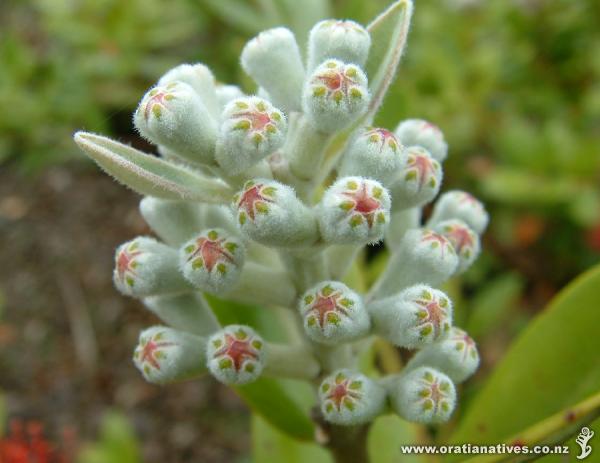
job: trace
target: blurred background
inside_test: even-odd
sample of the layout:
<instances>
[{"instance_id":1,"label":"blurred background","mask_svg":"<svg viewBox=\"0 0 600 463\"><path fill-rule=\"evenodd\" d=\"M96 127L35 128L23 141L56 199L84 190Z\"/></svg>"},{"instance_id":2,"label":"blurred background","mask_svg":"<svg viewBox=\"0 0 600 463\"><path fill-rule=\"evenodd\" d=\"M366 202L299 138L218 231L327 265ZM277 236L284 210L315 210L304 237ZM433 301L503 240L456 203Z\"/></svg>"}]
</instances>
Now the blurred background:
<instances>
[{"instance_id":1,"label":"blurred background","mask_svg":"<svg viewBox=\"0 0 600 463\"><path fill-rule=\"evenodd\" d=\"M237 58L245 42L263 28L284 24L293 28L301 41L315 21L329 15L366 23L387 4L388 0L306 0L307 16L293 15L293 0L3 0L0 4L0 433L6 445L24 434L41 434L62 452L65 461L102 462L180 461L250 462L249 416L243 403L229 390L209 379L160 388L145 383L129 359L140 329L157 322L138 302L120 296L111 286L114 247L137 234L149 233L137 210L139 197L112 182L77 150L70 137L76 129L101 132L151 152L133 130L131 115L143 93L169 68L183 62L207 62L221 82L238 82L249 92L252 84L238 66ZM481 345L484 366L465 392L465 403L517 334L557 291L600 258L600 2L591 0L418 0L407 53L377 123L391 129L404 117L432 119L443 130L450 145L443 189L468 189L485 202L492 216L480 261L451 288L461 323Z\"/></svg>"}]
</instances>

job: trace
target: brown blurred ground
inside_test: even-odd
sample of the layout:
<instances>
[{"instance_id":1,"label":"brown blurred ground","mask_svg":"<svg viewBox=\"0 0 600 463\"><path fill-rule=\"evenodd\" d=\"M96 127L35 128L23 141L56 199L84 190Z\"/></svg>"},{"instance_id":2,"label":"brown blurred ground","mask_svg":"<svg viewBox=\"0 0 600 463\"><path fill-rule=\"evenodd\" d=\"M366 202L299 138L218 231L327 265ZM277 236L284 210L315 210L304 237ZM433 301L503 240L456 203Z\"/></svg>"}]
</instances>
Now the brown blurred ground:
<instances>
[{"instance_id":1,"label":"brown blurred ground","mask_svg":"<svg viewBox=\"0 0 600 463\"><path fill-rule=\"evenodd\" d=\"M74 426L81 441L94 438L103 413L113 407L125 413L134 426L142 445L143 461L179 462L184 461L231 462L248 452L248 417L245 407L231 391L208 379L161 388L145 383L129 359L140 330L158 321L137 301L120 296L111 286L113 250L117 245L139 234L149 233L137 210L138 196L118 185L90 165L76 164L50 168L35 179L26 181L7 169L0 172L0 287L5 302L0 321L0 388L6 400L9 416L40 419L52 433L66 426Z\"/></svg>"}]
</instances>

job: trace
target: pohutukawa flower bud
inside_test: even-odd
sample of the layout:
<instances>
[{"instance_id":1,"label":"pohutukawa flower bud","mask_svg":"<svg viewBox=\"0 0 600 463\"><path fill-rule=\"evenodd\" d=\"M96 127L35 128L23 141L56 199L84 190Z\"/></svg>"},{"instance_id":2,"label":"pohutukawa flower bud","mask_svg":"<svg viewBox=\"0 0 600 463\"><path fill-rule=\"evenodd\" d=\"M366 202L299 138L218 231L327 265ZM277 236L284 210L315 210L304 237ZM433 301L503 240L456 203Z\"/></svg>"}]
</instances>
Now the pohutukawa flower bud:
<instances>
[{"instance_id":1,"label":"pohutukawa flower bud","mask_svg":"<svg viewBox=\"0 0 600 463\"><path fill-rule=\"evenodd\" d=\"M410 361L406 368L414 368L425 365L438 369L450 377L456 383L463 382L475 372L479 364L479 356L474 340L463 330L456 327L452 327L449 333L440 340L435 343L428 346L418 352Z\"/></svg>"},{"instance_id":2,"label":"pohutukawa flower bud","mask_svg":"<svg viewBox=\"0 0 600 463\"><path fill-rule=\"evenodd\" d=\"M231 290L238 282L245 259L245 248L242 242L223 229L208 229L186 243L180 248L179 255L181 271L187 280L203 291L214 294L222 294Z\"/></svg>"},{"instance_id":3,"label":"pohutukawa flower bud","mask_svg":"<svg viewBox=\"0 0 600 463\"><path fill-rule=\"evenodd\" d=\"M350 341L362 337L368 333L370 326L370 318L364 307L362 299L359 295L340 282L326 281L317 285L306 292L299 301L299 309L306 333L312 340L320 343L333 344Z\"/></svg>"},{"instance_id":4,"label":"pohutukawa flower bud","mask_svg":"<svg viewBox=\"0 0 600 463\"><path fill-rule=\"evenodd\" d=\"M115 268L113 274L113 280L116 287L120 292L128 296L141 297L182 292L191 290L192 286L185 280L178 270L178 260L177 251L149 237L139 237L118 247L115 256Z\"/></svg>"},{"instance_id":5,"label":"pohutukawa flower bud","mask_svg":"<svg viewBox=\"0 0 600 463\"><path fill-rule=\"evenodd\" d=\"M389 217L391 201L387 190L378 181L357 177L346 177L336 181L325 193L318 208L318 217L322 236L325 241L331 243L354 243L358 244L373 243L382 239Z\"/></svg>"},{"instance_id":6,"label":"pohutukawa flower bud","mask_svg":"<svg viewBox=\"0 0 600 463\"><path fill-rule=\"evenodd\" d=\"M448 420L455 407L456 401L456 391L454 385L448 376L435 369L427 367L421 367L403 374L392 387L390 395L393 408L400 416L408 421L427 424L444 422Z\"/></svg>"},{"instance_id":7,"label":"pohutukawa flower bud","mask_svg":"<svg viewBox=\"0 0 600 463\"><path fill-rule=\"evenodd\" d=\"M419 348L431 343L448 333L452 322L452 304L449 298L442 292L425 285L416 285L405 289L396 295L372 303L368 307L376 331L395 345L408 348Z\"/></svg>"},{"instance_id":8,"label":"pohutukawa flower bud","mask_svg":"<svg viewBox=\"0 0 600 463\"><path fill-rule=\"evenodd\" d=\"M319 398L322 412L325 419L332 423L340 425L356 425L369 422L384 411L386 394L383 388L363 374L346 370L339 370L324 379L319 388Z\"/></svg>"},{"instance_id":9,"label":"pohutukawa flower bud","mask_svg":"<svg viewBox=\"0 0 600 463\"><path fill-rule=\"evenodd\" d=\"M415 145L420 146L428 150L432 157L441 162L447 157L448 146L444 138L442 131L435 125L427 121L419 119L408 119L400 123L394 132L405 146L410 146Z\"/></svg>"},{"instance_id":10,"label":"pohutukawa flower bud","mask_svg":"<svg viewBox=\"0 0 600 463\"><path fill-rule=\"evenodd\" d=\"M160 78L158 82L158 86L166 86L174 82L182 82L191 86L200 97L202 101L213 117L218 118L220 114L220 108L216 91L216 83L215 78L212 72L208 67L201 63L194 64L182 64L172 69Z\"/></svg>"},{"instance_id":11,"label":"pohutukawa flower bud","mask_svg":"<svg viewBox=\"0 0 600 463\"><path fill-rule=\"evenodd\" d=\"M264 341L251 327L239 325L231 325L210 337L207 343L207 351L208 367L211 373L220 381L226 384L245 384L256 380L260 375L264 367L265 362Z\"/></svg>"},{"instance_id":12,"label":"pohutukawa flower bud","mask_svg":"<svg viewBox=\"0 0 600 463\"><path fill-rule=\"evenodd\" d=\"M287 247L309 245L315 242L318 236L317 224L313 212L304 205L297 197L291 187L272 180L257 179L246 182L242 190L234 196L233 207L241 231L250 238L265 245Z\"/></svg>"},{"instance_id":13,"label":"pohutukawa flower bud","mask_svg":"<svg viewBox=\"0 0 600 463\"><path fill-rule=\"evenodd\" d=\"M248 97L234 100L227 105L223 113L223 120L216 148L216 159L220 166L230 175L235 175L244 171L280 147L284 141L287 125L285 117L282 112L275 108L267 101L257 97Z\"/></svg>"},{"instance_id":14,"label":"pohutukawa flower bud","mask_svg":"<svg viewBox=\"0 0 600 463\"><path fill-rule=\"evenodd\" d=\"M299 49L294 34L288 29L280 27L261 32L258 36L249 41L244 48L241 55L241 64L246 73L252 77L257 83L267 91L275 105L287 113L300 109L300 97L305 74Z\"/></svg>"},{"instance_id":15,"label":"pohutukawa flower bud","mask_svg":"<svg viewBox=\"0 0 600 463\"><path fill-rule=\"evenodd\" d=\"M136 127L145 138L154 143L162 145L178 155L195 162L214 165L214 147L216 142L217 132L216 122L212 118L200 97L190 85L182 82L172 82L165 86L157 86L150 90L143 98L134 115L134 122Z\"/></svg>"},{"instance_id":16,"label":"pohutukawa flower bud","mask_svg":"<svg viewBox=\"0 0 600 463\"><path fill-rule=\"evenodd\" d=\"M378 181L387 186L392 180L396 174L404 165L406 161L406 156L403 147L392 132L381 128L371 128L363 131L354 141L344 156L339 172L339 176L361 175Z\"/></svg>"},{"instance_id":17,"label":"pohutukawa flower bud","mask_svg":"<svg viewBox=\"0 0 600 463\"><path fill-rule=\"evenodd\" d=\"M394 210L398 210L421 206L433 200L438 193L442 182L443 172L440 163L432 158L426 149L416 146L411 146L405 149L406 162L403 167L395 172L392 180L390 180L390 190L393 198Z\"/></svg>"},{"instance_id":18,"label":"pohutukawa flower bud","mask_svg":"<svg viewBox=\"0 0 600 463\"><path fill-rule=\"evenodd\" d=\"M321 132L330 133L343 129L353 123L367 110L370 99L367 76L359 67L353 64L346 64L338 60L330 59L318 66L307 80L305 84L302 99L302 107L312 125Z\"/></svg>"},{"instance_id":19,"label":"pohutukawa flower bud","mask_svg":"<svg viewBox=\"0 0 600 463\"><path fill-rule=\"evenodd\" d=\"M361 25L353 21L347 20L336 20L332 19L322 21L318 23L311 29L308 44L308 68L310 71L327 59L333 58L338 59L344 62L357 64L362 67L366 63L371 43L371 39L367 30Z\"/></svg>"},{"instance_id":20,"label":"pohutukawa flower bud","mask_svg":"<svg viewBox=\"0 0 600 463\"><path fill-rule=\"evenodd\" d=\"M216 90L217 97L221 108L223 109L227 104L236 99L243 98L246 96L239 87L235 85L222 85L217 85Z\"/></svg>"},{"instance_id":21,"label":"pohutukawa flower bud","mask_svg":"<svg viewBox=\"0 0 600 463\"><path fill-rule=\"evenodd\" d=\"M428 226L434 226L438 223L448 219L459 219L466 223L469 227L477 233L482 234L487 226L489 217L482 203L469 193L457 190L453 190L445 193L436 201Z\"/></svg>"},{"instance_id":22,"label":"pohutukawa flower bud","mask_svg":"<svg viewBox=\"0 0 600 463\"><path fill-rule=\"evenodd\" d=\"M457 254L459 258L459 262L456 272L461 273L468 269L479 255L480 249L480 237L467 225L462 220L456 219L450 219L438 223L433 229L441 234L449 240Z\"/></svg>"},{"instance_id":23,"label":"pohutukawa flower bud","mask_svg":"<svg viewBox=\"0 0 600 463\"><path fill-rule=\"evenodd\" d=\"M144 330L139 337L139 343L134 352L133 359L136 366L148 382L159 384L163 384L193 378L206 372L205 339L187 333L162 326L157 326Z\"/></svg>"}]
</instances>

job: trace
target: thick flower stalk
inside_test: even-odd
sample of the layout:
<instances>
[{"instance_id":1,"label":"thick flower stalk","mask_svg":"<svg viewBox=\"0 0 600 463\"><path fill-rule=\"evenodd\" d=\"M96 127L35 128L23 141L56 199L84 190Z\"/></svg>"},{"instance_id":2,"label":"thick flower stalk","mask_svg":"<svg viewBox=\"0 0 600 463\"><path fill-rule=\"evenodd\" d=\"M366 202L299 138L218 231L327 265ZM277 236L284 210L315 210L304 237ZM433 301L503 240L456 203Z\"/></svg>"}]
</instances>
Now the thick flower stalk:
<instances>
[{"instance_id":1,"label":"thick flower stalk","mask_svg":"<svg viewBox=\"0 0 600 463\"><path fill-rule=\"evenodd\" d=\"M263 32L246 44L241 57L242 68L256 81L256 95L247 95L234 85L217 85L212 73L204 64L185 64L168 71L143 98L132 120L142 136L156 145L161 157L147 155L127 146L94 134L76 133L75 140L85 152L119 180L144 195L139 211L158 238L138 237L117 248L113 281L121 293L138 298L170 327L158 326L142 332L133 360L147 381L163 384L209 373L222 383L236 387L257 381L264 376L298 378L314 383L322 422L337 426L365 426L382 413L395 412L408 421L438 423L448 420L457 404L456 384L465 380L477 369L479 359L474 341L465 332L453 326L453 303L441 286L450 278L468 270L477 257L488 218L482 203L464 191L444 192L426 219L422 211L442 190L443 162L450 150L441 130L428 121L410 118L400 122L395 130L373 126L372 120L392 79L405 42L413 3L400 0L366 28L352 21L325 20L315 25L309 36L305 61L292 31L282 27ZM272 343L261 326L221 325L219 315L211 309L215 299L243 302L271 313L286 325L288 343ZM374 378L360 371L358 359L378 336L401 349L417 350L401 374ZM387 266L368 290L362 292L345 279L350 268L360 271L358 257L365 246L384 242L389 256ZM398 15L398 30L385 57L371 56L372 34L389 15Z\"/></svg>"}]
</instances>

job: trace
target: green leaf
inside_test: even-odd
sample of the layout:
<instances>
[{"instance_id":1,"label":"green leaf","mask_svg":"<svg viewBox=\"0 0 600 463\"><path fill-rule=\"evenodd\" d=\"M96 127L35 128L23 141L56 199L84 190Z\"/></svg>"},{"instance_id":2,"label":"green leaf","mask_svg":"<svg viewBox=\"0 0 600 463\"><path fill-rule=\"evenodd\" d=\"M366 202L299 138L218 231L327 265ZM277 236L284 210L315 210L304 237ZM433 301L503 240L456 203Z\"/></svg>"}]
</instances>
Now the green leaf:
<instances>
[{"instance_id":1,"label":"green leaf","mask_svg":"<svg viewBox=\"0 0 600 463\"><path fill-rule=\"evenodd\" d=\"M226 203L230 201L233 193L229 187L219 180L207 178L186 168L144 153L129 146L106 137L84 132L76 132L74 139L81 149L105 171L117 180L140 194L154 196L162 199L199 201L210 203Z\"/></svg>"},{"instance_id":2,"label":"green leaf","mask_svg":"<svg viewBox=\"0 0 600 463\"><path fill-rule=\"evenodd\" d=\"M596 266L578 278L562 291L538 317L528 327L515 342L481 391L473 400L451 441L455 443L498 443L545 418L577 403L597 392L600 384L600 337L597 330L600 325L599 301L600 297L600 266Z\"/></svg>"},{"instance_id":3,"label":"green leaf","mask_svg":"<svg viewBox=\"0 0 600 463\"><path fill-rule=\"evenodd\" d=\"M372 39L372 44L365 70L368 76L371 95L371 103L366 117L368 123L372 120L382 103L386 93L396 74L397 68L406 44L414 3L410 0L398 0L371 22L367 27Z\"/></svg>"},{"instance_id":4,"label":"green leaf","mask_svg":"<svg viewBox=\"0 0 600 463\"><path fill-rule=\"evenodd\" d=\"M289 463L332 463L333 461L328 452L324 449L316 444L303 443L293 439L271 426L259 416L254 415L252 419L252 431L253 463L260 463L284 462Z\"/></svg>"}]
</instances>

